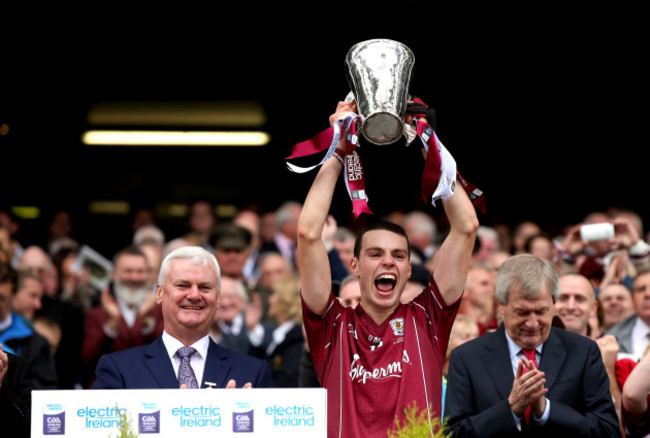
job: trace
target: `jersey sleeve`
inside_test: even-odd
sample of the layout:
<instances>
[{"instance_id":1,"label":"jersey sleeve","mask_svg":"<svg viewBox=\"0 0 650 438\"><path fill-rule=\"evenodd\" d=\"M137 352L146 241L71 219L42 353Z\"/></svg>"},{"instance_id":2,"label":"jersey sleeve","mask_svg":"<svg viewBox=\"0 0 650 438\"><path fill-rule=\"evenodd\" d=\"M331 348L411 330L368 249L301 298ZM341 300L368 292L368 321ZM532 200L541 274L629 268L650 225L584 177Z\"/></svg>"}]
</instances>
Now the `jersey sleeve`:
<instances>
[{"instance_id":1,"label":"jersey sleeve","mask_svg":"<svg viewBox=\"0 0 650 438\"><path fill-rule=\"evenodd\" d=\"M460 305L460 298L455 302L447 306L431 273L429 282L424 288L422 293L413 300L414 303L423 307L426 311L430 329L434 340L437 344L438 353L445 355L447 350L451 329Z\"/></svg>"},{"instance_id":2,"label":"jersey sleeve","mask_svg":"<svg viewBox=\"0 0 650 438\"><path fill-rule=\"evenodd\" d=\"M325 312L321 315L315 313L308 307L301 295L303 319L307 339L315 370L320 380L323 381L324 365L331 351L332 346L335 342L335 337L337 321L340 317L343 307L335 297L331 291Z\"/></svg>"}]
</instances>

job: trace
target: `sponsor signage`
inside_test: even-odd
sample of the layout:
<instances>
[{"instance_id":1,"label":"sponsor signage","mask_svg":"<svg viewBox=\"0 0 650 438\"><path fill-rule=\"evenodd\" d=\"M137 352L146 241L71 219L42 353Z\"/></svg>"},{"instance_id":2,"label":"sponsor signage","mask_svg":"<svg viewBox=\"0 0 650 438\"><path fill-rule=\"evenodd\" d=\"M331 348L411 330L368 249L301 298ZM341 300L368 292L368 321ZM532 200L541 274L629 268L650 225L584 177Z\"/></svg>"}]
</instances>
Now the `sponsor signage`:
<instances>
[{"instance_id":1,"label":"sponsor signage","mask_svg":"<svg viewBox=\"0 0 650 438\"><path fill-rule=\"evenodd\" d=\"M32 437L66 436L73 437L98 437L117 436L122 422L129 423L131 430L143 437L178 437L190 433L192 438L207 437L258 437L281 436L285 438L297 437L304 438L307 432L311 438L326 437L326 390L322 388L262 388L258 389L207 389L191 390L169 389L137 390L33 390L32 395Z\"/></svg>"}]
</instances>

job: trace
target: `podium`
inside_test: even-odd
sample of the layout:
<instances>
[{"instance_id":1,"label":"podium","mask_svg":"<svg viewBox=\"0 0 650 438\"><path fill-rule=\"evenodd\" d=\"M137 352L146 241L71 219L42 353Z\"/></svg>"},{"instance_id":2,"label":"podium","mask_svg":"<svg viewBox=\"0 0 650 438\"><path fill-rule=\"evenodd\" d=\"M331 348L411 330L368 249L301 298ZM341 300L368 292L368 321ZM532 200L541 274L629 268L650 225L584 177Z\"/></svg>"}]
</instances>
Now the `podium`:
<instances>
[{"instance_id":1,"label":"podium","mask_svg":"<svg viewBox=\"0 0 650 438\"><path fill-rule=\"evenodd\" d=\"M261 388L257 389L200 389L94 390L33 390L32 398L31 437L61 436L66 437L119 437L120 422L126 420L132 431L142 437L184 437L188 438L211 437L277 437L288 438L295 437L326 438L327 415L326 390L322 388Z\"/></svg>"}]
</instances>

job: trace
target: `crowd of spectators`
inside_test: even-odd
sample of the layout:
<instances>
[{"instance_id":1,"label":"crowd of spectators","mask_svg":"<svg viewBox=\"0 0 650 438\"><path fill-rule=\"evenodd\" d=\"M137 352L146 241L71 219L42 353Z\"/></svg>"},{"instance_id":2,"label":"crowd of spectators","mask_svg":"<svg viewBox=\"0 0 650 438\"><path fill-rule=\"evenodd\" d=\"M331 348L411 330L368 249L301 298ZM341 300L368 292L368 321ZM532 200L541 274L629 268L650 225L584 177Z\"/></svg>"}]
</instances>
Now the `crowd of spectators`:
<instances>
[{"instance_id":1,"label":"crowd of spectators","mask_svg":"<svg viewBox=\"0 0 650 438\"><path fill-rule=\"evenodd\" d=\"M162 316L153 296L159 265L164 255L184 244L201 246L215 254L223 274L220 305L210 336L222 346L268 360L276 387L317 386L301 322L300 285L295 263L296 227L302 204L291 201L268 213L244 208L228 219L218 218L211 203L203 201L191 205L187 232L169 236L152 216L134 224L129 244L112 254L102 255L112 263L103 288L96 285L101 268L78 257L85 242L75 240L71 231L69 213L59 212L48 226L48 238L40 244L25 244L17 231L18 219L7 209L0 211L0 342L3 350L23 359L24 377L34 389L91 389L96 365L103 354L151 342L162 333ZM569 225L552 235L531 219L512 225L480 226L466 285L448 350L496 329L500 323L495 294L496 273L501 263L513 254L530 253L551 261L560 276L560 294L555 304L554 325L595 340L600 348L623 431L644 430L648 404L639 402L638 387L633 395L626 395L625 381L647 351L650 322L650 250L641 217L630 210L612 209L587 215L582 223ZM444 224L436 223L436 218L422 211L392 213L390 219L404 226L413 249L413 274L402 300L409 300L423 289L437 245L444 236ZM323 234L331 265L334 292L346 306L358 303L358 290L349 271L356 230L330 217ZM614 237L604 240L585 241L580 233L582 225L604 222L614 224ZM644 368L632 376L649 382Z\"/></svg>"}]
</instances>

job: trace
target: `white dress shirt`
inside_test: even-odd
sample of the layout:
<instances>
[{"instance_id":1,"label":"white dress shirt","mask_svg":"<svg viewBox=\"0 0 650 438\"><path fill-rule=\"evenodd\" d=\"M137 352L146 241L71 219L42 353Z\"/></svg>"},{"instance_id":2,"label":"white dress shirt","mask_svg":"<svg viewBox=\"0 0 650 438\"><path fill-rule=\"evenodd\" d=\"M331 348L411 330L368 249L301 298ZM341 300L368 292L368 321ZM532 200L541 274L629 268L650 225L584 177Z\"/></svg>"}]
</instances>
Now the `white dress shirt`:
<instances>
[{"instance_id":1,"label":"white dress shirt","mask_svg":"<svg viewBox=\"0 0 650 438\"><path fill-rule=\"evenodd\" d=\"M209 344L209 336L207 335L190 345L197 350L190 358L190 364L194 372L195 376L200 388L203 381L203 377ZM165 331L163 330L162 339L173 366L175 375L178 376L181 358L176 355L177 350L185 345Z\"/></svg>"},{"instance_id":2,"label":"white dress shirt","mask_svg":"<svg viewBox=\"0 0 650 438\"><path fill-rule=\"evenodd\" d=\"M632 352L631 352L637 361L641 359L648 344L648 335L650 332L650 327L639 317L637 317L631 333L631 338Z\"/></svg>"}]
</instances>

